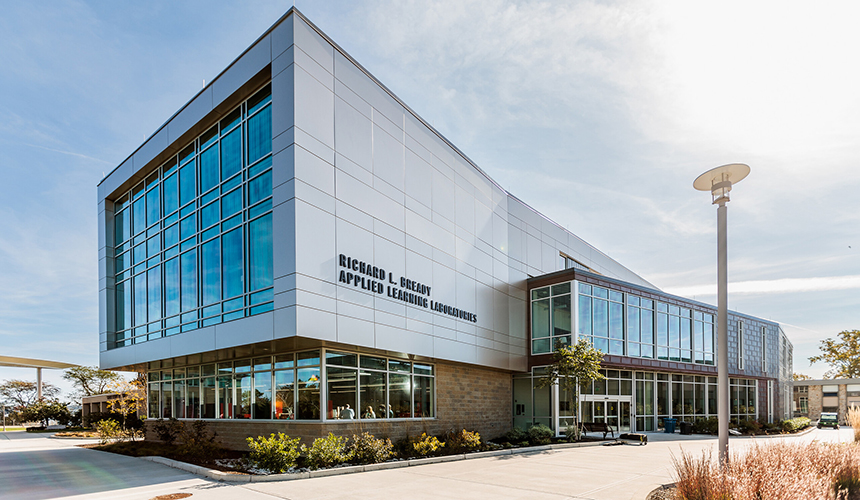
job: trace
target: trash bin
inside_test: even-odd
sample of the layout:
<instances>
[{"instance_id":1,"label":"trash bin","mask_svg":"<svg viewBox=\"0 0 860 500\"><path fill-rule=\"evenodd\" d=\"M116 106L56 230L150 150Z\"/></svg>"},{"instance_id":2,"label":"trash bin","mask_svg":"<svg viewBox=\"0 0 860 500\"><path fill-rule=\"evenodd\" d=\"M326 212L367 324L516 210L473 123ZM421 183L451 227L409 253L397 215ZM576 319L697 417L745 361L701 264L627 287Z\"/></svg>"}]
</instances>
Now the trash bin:
<instances>
[{"instance_id":1,"label":"trash bin","mask_svg":"<svg viewBox=\"0 0 860 500\"><path fill-rule=\"evenodd\" d=\"M673 418L664 418L663 422L664 424L664 432L667 433L674 433L677 421L677 419Z\"/></svg>"},{"instance_id":2,"label":"trash bin","mask_svg":"<svg viewBox=\"0 0 860 500\"><path fill-rule=\"evenodd\" d=\"M693 426L691 422L681 422L679 423L680 427L680 434L685 435L691 435Z\"/></svg>"}]
</instances>

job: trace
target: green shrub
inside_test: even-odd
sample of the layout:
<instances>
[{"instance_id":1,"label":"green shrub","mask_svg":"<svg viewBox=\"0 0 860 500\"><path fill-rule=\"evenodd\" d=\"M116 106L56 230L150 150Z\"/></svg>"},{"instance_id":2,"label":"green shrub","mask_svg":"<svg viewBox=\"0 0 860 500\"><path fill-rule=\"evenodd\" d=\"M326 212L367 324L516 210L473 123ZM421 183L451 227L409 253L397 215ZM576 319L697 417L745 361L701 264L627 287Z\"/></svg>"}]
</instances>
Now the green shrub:
<instances>
[{"instance_id":1,"label":"green shrub","mask_svg":"<svg viewBox=\"0 0 860 500\"><path fill-rule=\"evenodd\" d=\"M504 435L503 439L512 444L516 444L528 440L528 433L522 429L515 427L508 432Z\"/></svg>"},{"instance_id":2,"label":"green shrub","mask_svg":"<svg viewBox=\"0 0 860 500\"><path fill-rule=\"evenodd\" d=\"M810 419L805 417L798 417L781 421L781 425L783 432L795 432L804 428L810 425Z\"/></svg>"},{"instance_id":3,"label":"green shrub","mask_svg":"<svg viewBox=\"0 0 860 500\"><path fill-rule=\"evenodd\" d=\"M120 426L117 421L108 419L98 421L95 426L99 436L100 444L105 445L112 439L118 437L120 434Z\"/></svg>"},{"instance_id":4,"label":"green shrub","mask_svg":"<svg viewBox=\"0 0 860 500\"><path fill-rule=\"evenodd\" d=\"M182 425L177 438L181 444L176 451L190 458L198 460L214 455L222 448L216 442L216 433L210 433L207 428L207 423L201 420L197 420L187 425Z\"/></svg>"},{"instance_id":5,"label":"green shrub","mask_svg":"<svg viewBox=\"0 0 860 500\"><path fill-rule=\"evenodd\" d=\"M554 434L550 428L542 424L538 424L529 428L528 433L528 441L533 445L544 445L549 443Z\"/></svg>"},{"instance_id":6,"label":"green shrub","mask_svg":"<svg viewBox=\"0 0 860 500\"><path fill-rule=\"evenodd\" d=\"M268 438L259 435L256 440L250 437L247 438L247 442L250 449L249 460L257 467L268 470L273 473L282 473L288 470L295 465L300 453L300 438L291 438L283 433L273 434Z\"/></svg>"},{"instance_id":7,"label":"green shrub","mask_svg":"<svg viewBox=\"0 0 860 500\"><path fill-rule=\"evenodd\" d=\"M694 433L701 434L707 434L714 435L718 434L719 426L717 417L710 417L705 419L700 419L694 422L692 429Z\"/></svg>"},{"instance_id":8,"label":"green shrub","mask_svg":"<svg viewBox=\"0 0 860 500\"><path fill-rule=\"evenodd\" d=\"M311 469L315 469L337 465L347 461L351 458L347 445L347 439L344 437L336 436L330 432L327 437L315 439L310 448L302 447L302 451L307 452L307 458L308 464Z\"/></svg>"},{"instance_id":9,"label":"green shrub","mask_svg":"<svg viewBox=\"0 0 860 500\"><path fill-rule=\"evenodd\" d=\"M782 429L781 424L778 422L770 423L764 420L760 420L759 423L762 429L766 433L779 433Z\"/></svg>"},{"instance_id":10,"label":"green shrub","mask_svg":"<svg viewBox=\"0 0 860 500\"><path fill-rule=\"evenodd\" d=\"M383 462L390 458L393 453L393 446L390 439L378 439L368 432L364 432L358 435L353 435L350 447L350 453L354 462L358 464L370 464Z\"/></svg>"},{"instance_id":11,"label":"green shrub","mask_svg":"<svg viewBox=\"0 0 860 500\"><path fill-rule=\"evenodd\" d=\"M737 426L738 431L744 434L750 434L754 435L758 434L761 430L761 424L757 421L753 419L746 419L742 420L739 420Z\"/></svg>"},{"instance_id":12,"label":"green shrub","mask_svg":"<svg viewBox=\"0 0 860 500\"><path fill-rule=\"evenodd\" d=\"M184 427L183 423L174 418L171 418L167 421L160 419L156 420L156 422L153 426L153 430L159 441L169 445L173 444L183 431Z\"/></svg>"},{"instance_id":13,"label":"green shrub","mask_svg":"<svg viewBox=\"0 0 860 500\"><path fill-rule=\"evenodd\" d=\"M478 432L471 432L464 429L460 431L450 431L446 433L445 440L446 446L450 453L463 453L476 450L481 448L481 439Z\"/></svg>"},{"instance_id":14,"label":"green shrub","mask_svg":"<svg viewBox=\"0 0 860 500\"><path fill-rule=\"evenodd\" d=\"M440 441L434 436L429 436L425 433L422 433L421 438L412 443L413 451L419 456L425 457L434 455L440 452L445 445L445 443Z\"/></svg>"}]
</instances>

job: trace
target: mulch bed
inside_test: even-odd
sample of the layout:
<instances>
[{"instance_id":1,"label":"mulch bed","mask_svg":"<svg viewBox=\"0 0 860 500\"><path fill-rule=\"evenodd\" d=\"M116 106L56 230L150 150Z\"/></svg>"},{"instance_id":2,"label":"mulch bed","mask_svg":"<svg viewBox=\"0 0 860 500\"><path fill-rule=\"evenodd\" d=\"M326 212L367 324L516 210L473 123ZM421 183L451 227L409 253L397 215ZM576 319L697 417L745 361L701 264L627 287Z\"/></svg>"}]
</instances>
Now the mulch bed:
<instances>
[{"instance_id":1,"label":"mulch bed","mask_svg":"<svg viewBox=\"0 0 860 500\"><path fill-rule=\"evenodd\" d=\"M112 443L103 445L97 443L77 445L84 448L136 457L151 456L159 456L224 472L237 473L236 469L225 467L217 463L218 460L229 459L240 459L246 454L240 451L222 449L218 453L210 455L203 459L182 454L176 452L176 447L161 443L142 441L129 441Z\"/></svg>"}]
</instances>

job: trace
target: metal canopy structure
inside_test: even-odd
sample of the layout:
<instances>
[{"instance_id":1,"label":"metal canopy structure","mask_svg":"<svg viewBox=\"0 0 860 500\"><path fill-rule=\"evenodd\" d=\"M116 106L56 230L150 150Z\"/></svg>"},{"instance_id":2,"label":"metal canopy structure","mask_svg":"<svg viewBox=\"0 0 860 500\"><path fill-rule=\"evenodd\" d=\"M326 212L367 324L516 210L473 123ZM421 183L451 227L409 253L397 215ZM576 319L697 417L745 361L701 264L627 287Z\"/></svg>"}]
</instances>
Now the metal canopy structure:
<instances>
[{"instance_id":1,"label":"metal canopy structure","mask_svg":"<svg viewBox=\"0 0 860 500\"><path fill-rule=\"evenodd\" d=\"M35 368L37 375L37 398L42 399L42 369L66 369L78 366L78 365L70 363L36 359L7 356L0 356L0 367Z\"/></svg>"}]
</instances>

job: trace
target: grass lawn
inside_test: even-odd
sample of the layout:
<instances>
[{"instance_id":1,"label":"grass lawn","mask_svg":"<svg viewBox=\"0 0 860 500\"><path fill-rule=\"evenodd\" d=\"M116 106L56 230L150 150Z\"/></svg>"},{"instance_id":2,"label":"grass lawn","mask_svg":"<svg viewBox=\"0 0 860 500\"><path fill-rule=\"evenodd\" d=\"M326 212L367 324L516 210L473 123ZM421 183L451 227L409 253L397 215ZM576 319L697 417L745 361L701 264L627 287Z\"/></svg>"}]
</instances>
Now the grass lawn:
<instances>
[{"instance_id":1,"label":"grass lawn","mask_svg":"<svg viewBox=\"0 0 860 500\"><path fill-rule=\"evenodd\" d=\"M6 426L5 431L21 431L25 430L25 428L20 426ZM4 432L1 426L0 428L0 432Z\"/></svg>"}]
</instances>

